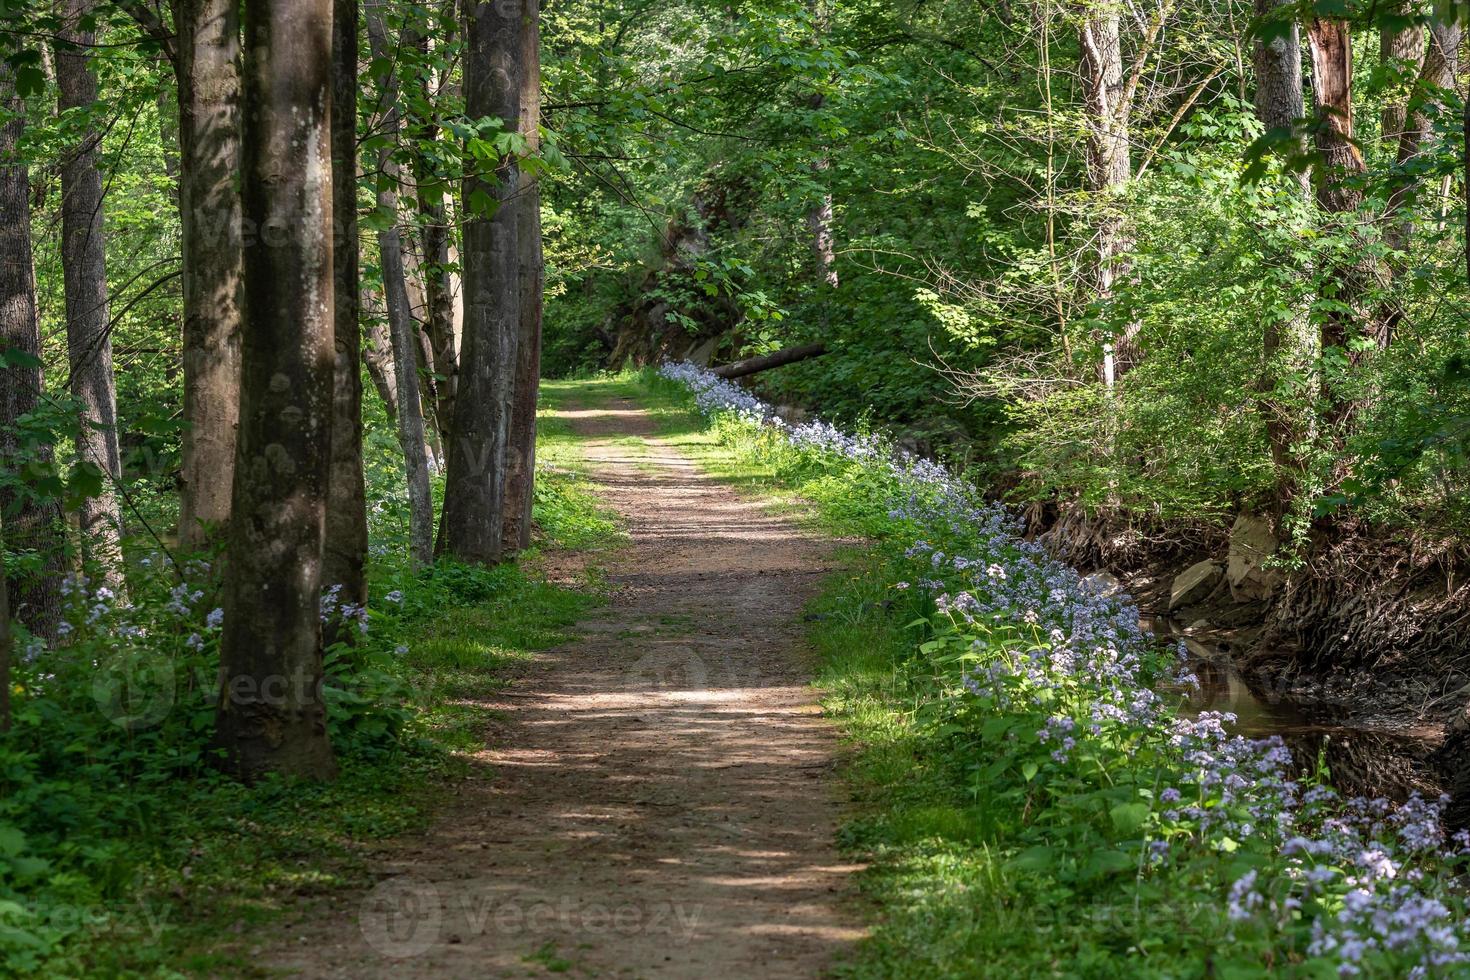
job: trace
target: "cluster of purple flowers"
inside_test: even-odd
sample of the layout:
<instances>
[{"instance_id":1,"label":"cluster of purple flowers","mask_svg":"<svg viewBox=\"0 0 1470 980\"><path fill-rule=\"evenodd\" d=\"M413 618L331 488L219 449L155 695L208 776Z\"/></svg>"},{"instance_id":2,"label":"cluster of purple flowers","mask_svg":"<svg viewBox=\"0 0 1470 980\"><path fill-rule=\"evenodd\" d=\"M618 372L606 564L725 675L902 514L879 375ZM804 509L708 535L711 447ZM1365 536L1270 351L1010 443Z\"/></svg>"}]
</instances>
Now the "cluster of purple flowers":
<instances>
[{"instance_id":1,"label":"cluster of purple flowers","mask_svg":"<svg viewBox=\"0 0 1470 980\"><path fill-rule=\"evenodd\" d=\"M1234 880L1224 898L1232 926L1288 931L1309 898L1317 909L1308 954L1332 960L1343 977L1374 969L1366 964L1415 964L1421 975L1470 961L1463 913L1466 899L1447 869L1470 850L1470 834L1446 843L1441 817L1446 800L1343 800L1327 786L1305 785L1294 777L1290 753L1280 739L1249 739L1230 733L1233 716L1211 713L1183 719L1153 688L1196 684L1181 648L1161 677L1157 644L1145 634L1131 598L1052 559L1038 543L1024 539L1018 519L1004 508L984 501L976 487L938 463L895 451L876 435L850 435L822 421L787 426L756 396L690 363L660 367L661 376L687 386L704 415L725 415L778 436L796 450L855 463L883 478L889 517L919 538L905 552L914 565L911 586L929 589L954 638L980 658L960 679L959 687L992 711L1045 716L1035 737L1057 765L1067 765L1089 740L1124 765L1129 756L1116 746L1151 747L1169 786L1156 796L1147 826L1149 852L1159 864L1178 852L1223 852L1246 846L1272 860ZM929 541L960 542L964 555L949 554Z\"/></svg>"}]
</instances>

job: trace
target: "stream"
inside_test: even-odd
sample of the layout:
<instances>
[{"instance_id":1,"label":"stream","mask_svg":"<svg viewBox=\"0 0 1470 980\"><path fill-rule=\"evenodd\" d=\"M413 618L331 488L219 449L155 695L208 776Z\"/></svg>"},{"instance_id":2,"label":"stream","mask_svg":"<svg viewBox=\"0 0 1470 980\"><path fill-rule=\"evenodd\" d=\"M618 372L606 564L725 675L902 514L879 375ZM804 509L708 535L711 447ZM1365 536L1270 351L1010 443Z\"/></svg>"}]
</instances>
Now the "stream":
<instances>
[{"instance_id":1,"label":"stream","mask_svg":"<svg viewBox=\"0 0 1470 980\"><path fill-rule=\"evenodd\" d=\"M1304 698L1272 677L1247 677L1236 665L1223 638L1190 635L1169 619L1144 619L1144 627L1169 642L1185 641L1191 667L1201 683L1197 690L1176 692L1186 697L1182 712L1191 718L1205 711L1229 712L1237 717L1230 729L1240 735L1257 738L1279 736L1289 748L1302 776L1309 776L1324 767L1330 783L1345 796L1382 796L1401 801L1414 791L1433 797L1444 791L1443 781L1427 760L1443 739L1443 729L1431 722L1407 724L1400 718L1376 718L1361 712L1372 705L1356 705L1357 711L1346 711L1343 699Z\"/></svg>"}]
</instances>

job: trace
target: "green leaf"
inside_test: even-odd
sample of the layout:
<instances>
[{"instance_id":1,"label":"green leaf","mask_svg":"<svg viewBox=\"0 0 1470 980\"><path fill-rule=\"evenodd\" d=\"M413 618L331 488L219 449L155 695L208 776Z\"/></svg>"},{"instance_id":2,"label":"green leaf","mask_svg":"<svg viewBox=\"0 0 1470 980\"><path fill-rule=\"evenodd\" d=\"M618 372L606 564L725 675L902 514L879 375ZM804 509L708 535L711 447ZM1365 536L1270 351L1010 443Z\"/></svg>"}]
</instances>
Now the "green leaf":
<instances>
[{"instance_id":1,"label":"green leaf","mask_svg":"<svg viewBox=\"0 0 1470 980\"><path fill-rule=\"evenodd\" d=\"M1039 845L1027 849L1016 855L1006 862L1007 867L1016 870L1039 872L1051 870L1055 864L1055 850L1049 846Z\"/></svg>"},{"instance_id":2,"label":"green leaf","mask_svg":"<svg viewBox=\"0 0 1470 980\"><path fill-rule=\"evenodd\" d=\"M1091 878L1101 877L1131 869L1135 866L1135 861L1131 856L1124 852L1116 850L1099 850L1092 853L1084 870L1084 877Z\"/></svg>"},{"instance_id":3,"label":"green leaf","mask_svg":"<svg viewBox=\"0 0 1470 980\"><path fill-rule=\"evenodd\" d=\"M25 846L26 836L19 828L8 825L0 825L0 857L13 858L17 856Z\"/></svg>"},{"instance_id":4,"label":"green leaf","mask_svg":"<svg viewBox=\"0 0 1470 980\"><path fill-rule=\"evenodd\" d=\"M1110 814L1114 828L1121 834L1126 836L1136 833L1149 816L1150 808L1146 803L1140 802L1121 803L1111 809Z\"/></svg>"}]
</instances>

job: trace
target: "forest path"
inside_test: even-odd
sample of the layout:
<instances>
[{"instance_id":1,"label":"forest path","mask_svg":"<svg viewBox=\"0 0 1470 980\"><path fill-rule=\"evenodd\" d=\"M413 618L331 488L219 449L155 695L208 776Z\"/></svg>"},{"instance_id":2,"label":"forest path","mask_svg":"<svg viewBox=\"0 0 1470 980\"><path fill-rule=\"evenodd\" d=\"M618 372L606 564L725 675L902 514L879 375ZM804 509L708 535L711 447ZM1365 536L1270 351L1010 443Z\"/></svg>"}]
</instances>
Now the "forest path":
<instances>
[{"instance_id":1,"label":"forest path","mask_svg":"<svg viewBox=\"0 0 1470 980\"><path fill-rule=\"evenodd\" d=\"M381 860L382 884L288 930L292 948L270 959L275 966L323 977L519 977L545 975L700 978L821 976L836 953L861 934L841 906L848 873L832 844L842 808L834 768L836 737L815 703L810 662L799 643L800 609L833 566L832 546L705 475L657 434L655 418L626 398L597 384L579 386L561 411L582 443L590 477L624 520L632 541L607 557L611 602L578 626L580 639L541 655L528 673L490 704L502 719L479 758L493 771L469 783L426 835L394 844Z\"/></svg>"}]
</instances>

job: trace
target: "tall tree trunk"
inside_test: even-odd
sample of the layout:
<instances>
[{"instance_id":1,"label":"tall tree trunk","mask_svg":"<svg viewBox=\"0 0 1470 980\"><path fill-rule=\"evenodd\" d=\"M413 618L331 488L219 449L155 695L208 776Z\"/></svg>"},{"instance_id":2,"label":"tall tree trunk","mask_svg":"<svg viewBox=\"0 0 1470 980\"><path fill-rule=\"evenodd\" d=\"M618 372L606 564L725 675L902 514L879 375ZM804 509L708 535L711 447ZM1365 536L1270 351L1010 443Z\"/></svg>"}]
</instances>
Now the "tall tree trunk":
<instances>
[{"instance_id":1,"label":"tall tree trunk","mask_svg":"<svg viewBox=\"0 0 1470 980\"><path fill-rule=\"evenodd\" d=\"M1352 48L1348 22L1341 20L1314 17L1308 31L1313 64L1312 76L1316 103L1323 116L1317 131L1317 149L1323 157L1325 172L1318 184L1318 203L1329 214L1349 213L1362 203L1362 190L1350 178L1365 171L1364 159L1354 142L1354 116L1352 78Z\"/></svg>"},{"instance_id":2,"label":"tall tree trunk","mask_svg":"<svg viewBox=\"0 0 1470 980\"><path fill-rule=\"evenodd\" d=\"M539 180L532 174L522 174L516 202L520 210L517 226L519 326L506 472L503 548L507 553L522 550L530 546L534 495L536 423L541 355L544 272L541 235ZM525 0L520 33L519 123L530 153L539 152L540 90L539 44L539 0Z\"/></svg>"},{"instance_id":3,"label":"tall tree trunk","mask_svg":"<svg viewBox=\"0 0 1470 980\"><path fill-rule=\"evenodd\" d=\"M427 307L424 281L427 274L413 235L404 232L401 226L396 226L400 245L400 260L403 270L409 325L421 399L421 415L424 425L430 472L437 472L439 468L441 424L438 419L439 401L433 346L427 327ZM392 163L394 177L395 201L407 191L402 168L395 159Z\"/></svg>"},{"instance_id":4,"label":"tall tree trunk","mask_svg":"<svg viewBox=\"0 0 1470 980\"><path fill-rule=\"evenodd\" d=\"M833 230L834 211L832 193L824 188L819 201L808 210L806 217L814 263L818 277L830 287L837 288L840 282L835 265L835 250ZM824 0L811 0L808 5L812 18L814 32L818 40L824 38L828 31L830 22L830 7ZM827 180L830 169L830 160L825 151L812 164L813 178L820 182ZM809 106L814 113L825 105L825 96L818 91L809 97Z\"/></svg>"},{"instance_id":5,"label":"tall tree trunk","mask_svg":"<svg viewBox=\"0 0 1470 980\"><path fill-rule=\"evenodd\" d=\"M0 60L0 107L14 115L0 130L0 356L21 355L0 370L0 466L18 473L29 457L49 465L52 451L49 445L27 445L17 428L19 420L36 409L42 388L41 345L32 257L28 170L18 151L24 124L24 101L17 96L10 67ZM60 502L0 485L0 519L5 523L4 545L14 552L36 554L39 572L0 580L0 593L9 592L9 609L34 634L52 639L60 619L60 577L66 559Z\"/></svg>"},{"instance_id":6,"label":"tall tree trunk","mask_svg":"<svg viewBox=\"0 0 1470 980\"><path fill-rule=\"evenodd\" d=\"M379 130L385 142L380 150L377 207L386 224L377 234L397 387L399 437L404 454L410 509L410 557L415 564L427 564L433 560L433 515L418 362L419 335L413 320L404 259L404 246L398 221L400 169L395 157L400 129L399 91L396 75L390 73L383 82L384 115ZM367 15L368 33L375 60L391 59L380 7L370 7Z\"/></svg>"},{"instance_id":7,"label":"tall tree trunk","mask_svg":"<svg viewBox=\"0 0 1470 980\"><path fill-rule=\"evenodd\" d=\"M255 0L246 6L242 185L244 218L260 232L245 245L241 404L221 656L221 693L216 736L229 768L247 780L269 772L323 779L335 773L321 690L323 677L320 611L322 552L330 461L334 371L331 101L333 0Z\"/></svg>"},{"instance_id":8,"label":"tall tree trunk","mask_svg":"<svg viewBox=\"0 0 1470 980\"><path fill-rule=\"evenodd\" d=\"M331 124L333 243L333 327L334 361L330 468L321 579L326 587L340 586L338 602L358 606L367 602L365 570L368 542L363 464L359 248L357 209L357 174L358 0L333 0L333 79ZM350 641L351 632L332 619L326 642Z\"/></svg>"},{"instance_id":9,"label":"tall tree trunk","mask_svg":"<svg viewBox=\"0 0 1470 980\"><path fill-rule=\"evenodd\" d=\"M436 412L442 443L448 447L453 423L459 359L458 351L463 309L458 275L450 268L457 258L446 176L423 153L414 153L414 168L423 244L427 307L426 329L430 340L436 372L438 407ZM418 34L417 41L425 66L434 48L449 50L457 43L457 0L443 0L437 28ZM426 68L420 79L425 88L422 99L414 101L422 110L433 106L436 98L458 99L460 92L458 77L450 66L433 77ZM440 139L439 125L433 113L413 118L419 147L425 146Z\"/></svg>"},{"instance_id":10,"label":"tall tree trunk","mask_svg":"<svg viewBox=\"0 0 1470 980\"><path fill-rule=\"evenodd\" d=\"M464 179L464 277L465 307L459 380L447 469L444 506L439 551L468 562L494 564L502 555L506 463L520 325L518 257L520 208L515 205L521 175L514 155L502 159L492 181L475 172ZM501 118L506 132L519 130L521 8L517 2L470 2L466 4L464 81L467 113L472 118ZM497 202L492 215L477 205L483 198Z\"/></svg>"},{"instance_id":11,"label":"tall tree trunk","mask_svg":"<svg viewBox=\"0 0 1470 980\"><path fill-rule=\"evenodd\" d=\"M159 133L164 170L169 182L169 196L176 209L180 205L179 186L180 172L178 99L176 86L172 87L166 84L161 84L156 94L156 107L158 115ZM173 61L160 57L160 68L165 68L171 73L175 70Z\"/></svg>"},{"instance_id":12,"label":"tall tree trunk","mask_svg":"<svg viewBox=\"0 0 1470 980\"><path fill-rule=\"evenodd\" d=\"M432 161L416 148L413 154L413 168L422 247L422 268L426 296L425 327L432 349L432 359L436 375L437 406L435 414L442 442L448 444L452 426L458 357L454 324L453 291L449 266L449 229L443 177L435 171ZM413 114L415 147L435 142L439 136L438 125L431 115ZM420 79L424 88L421 101L415 105L432 106L435 81L426 70ZM427 32L414 37L425 65L430 51Z\"/></svg>"},{"instance_id":13,"label":"tall tree trunk","mask_svg":"<svg viewBox=\"0 0 1470 980\"><path fill-rule=\"evenodd\" d=\"M1285 531L1285 517L1294 505L1306 474L1302 450L1315 436L1314 394L1318 339L1305 309L1293 309L1265 323L1263 340L1265 368L1260 383L1266 430L1272 453L1276 487L1274 507L1278 533ZM1255 111L1265 130L1298 130L1305 114L1300 32L1296 19L1288 16L1281 21L1286 33L1255 42L1254 63L1256 78ZM1286 0L1255 0L1256 14L1264 18L1283 8ZM1303 199L1310 199L1310 178L1304 170L1296 170L1294 186ZM1299 156L1305 153L1305 137L1296 137L1293 150Z\"/></svg>"},{"instance_id":14,"label":"tall tree trunk","mask_svg":"<svg viewBox=\"0 0 1470 980\"><path fill-rule=\"evenodd\" d=\"M62 203L62 256L71 393L81 409L76 447L79 460L100 470L102 483L99 493L84 500L78 512L84 557L98 565L105 584L121 595L123 588L121 557L122 520L115 486L121 479L115 386L109 323L102 180L97 161L101 132L89 126L76 145L67 150L61 169ZM97 82L91 71L87 49L95 43L95 33L81 30L81 22L92 10L91 0L65 0L56 58L59 110L88 110L97 100Z\"/></svg>"},{"instance_id":15,"label":"tall tree trunk","mask_svg":"<svg viewBox=\"0 0 1470 980\"><path fill-rule=\"evenodd\" d=\"M1132 247L1125 218L1114 196L1131 178L1130 133L1130 97L1125 89L1118 6L1104 0L1090 3L1080 27L1082 56L1081 63L1088 133L1087 146L1087 186L1096 199L1097 218L1095 288L1098 301L1106 301L1114 295L1116 283L1128 274L1127 255ZM1101 377L1111 387L1137 360L1137 324L1128 324L1111 342L1105 343Z\"/></svg>"},{"instance_id":16,"label":"tall tree trunk","mask_svg":"<svg viewBox=\"0 0 1470 980\"><path fill-rule=\"evenodd\" d=\"M1411 93L1410 83L1419 75L1427 49L1426 29L1419 24L1385 26L1380 31L1380 62L1405 80L1384 103L1380 115L1380 141L1387 153L1395 155L1406 124ZM1411 7L1420 5L1412 2Z\"/></svg>"},{"instance_id":17,"label":"tall tree trunk","mask_svg":"<svg viewBox=\"0 0 1470 980\"><path fill-rule=\"evenodd\" d=\"M830 191L824 191L819 201L808 210L806 220L811 239L813 258L819 278L828 286L835 289L841 284L835 263L835 239L833 230L834 212L833 197ZM830 160L824 156L814 162L813 171L818 179L825 177L830 168Z\"/></svg>"},{"instance_id":18,"label":"tall tree trunk","mask_svg":"<svg viewBox=\"0 0 1470 980\"><path fill-rule=\"evenodd\" d=\"M1459 66L1459 51L1462 33L1461 26L1454 22L1436 22L1432 27L1428 46L1421 59L1421 69L1406 104L1394 150L1396 162L1403 168L1418 157L1432 132L1434 118L1445 106L1444 94L1454 90ZM1385 213L1385 238L1399 252L1407 249L1412 229L1412 221L1402 213L1419 188L1419 179L1405 176L1396 180Z\"/></svg>"},{"instance_id":19,"label":"tall tree trunk","mask_svg":"<svg viewBox=\"0 0 1470 980\"><path fill-rule=\"evenodd\" d=\"M360 293L360 307L367 321L363 358L375 388L384 404L390 422L397 424L398 407L396 374L393 364L392 344L384 321L366 300L364 295Z\"/></svg>"},{"instance_id":20,"label":"tall tree trunk","mask_svg":"<svg viewBox=\"0 0 1470 980\"><path fill-rule=\"evenodd\" d=\"M1316 129L1316 145L1323 167L1317 186L1317 201L1323 212L1350 221L1363 202L1363 192L1356 178L1366 170L1364 160L1354 141L1352 71L1352 44L1347 21L1314 17L1308 32L1313 65L1312 76L1316 103L1322 118ZM1349 342L1358 334L1382 344L1381 331L1358 312L1332 312L1325 318L1321 330L1321 349L1349 350ZM1329 271L1333 280L1333 298L1350 308L1358 306L1367 272L1361 262L1346 262ZM1352 410L1341 391L1339 381L1323 371L1323 392L1331 408L1329 418L1341 422Z\"/></svg>"},{"instance_id":21,"label":"tall tree trunk","mask_svg":"<svg viewBox=\"0 0 1470 980\"><path fill-rule=\"evenodd\" d=\"M223 541L229 520L239 411L242 236L240 190L237 182L240 164L240 49L238 4L233 0L174 0L181 170L180 203L184 270L182 347L185 428L182 444L179 533L181 551L202 551L214 540Z\"/></svg>"}]
</instances>

